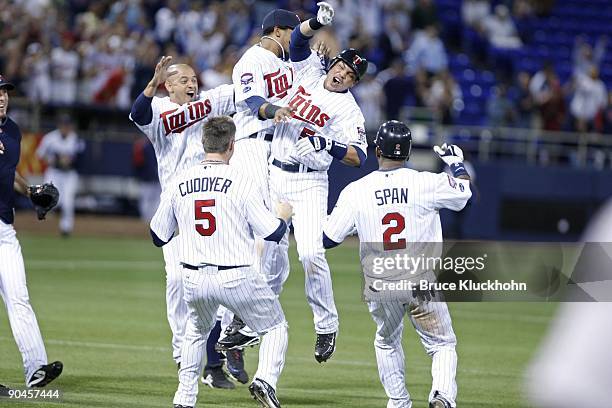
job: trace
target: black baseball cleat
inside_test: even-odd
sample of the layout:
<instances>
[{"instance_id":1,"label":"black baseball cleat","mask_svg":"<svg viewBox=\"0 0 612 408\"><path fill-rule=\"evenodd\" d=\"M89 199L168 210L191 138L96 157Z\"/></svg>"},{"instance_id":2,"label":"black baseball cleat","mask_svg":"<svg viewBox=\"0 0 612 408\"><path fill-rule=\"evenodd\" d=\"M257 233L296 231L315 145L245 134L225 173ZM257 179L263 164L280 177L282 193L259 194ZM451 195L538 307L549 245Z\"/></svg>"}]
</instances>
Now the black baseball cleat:
<instances>
[{"instance_id":1,"label":"black baseball cleat","mask_svg":"<svg viewBox=\"0 0 612 408\"><path fill-rule=\"evenodd\" d=\"M257 336L247 336L237 331L235 334L227 336L217 342L214 349L218 352L225 352L229 350L244 349L245 347L258 345L261 339Z\"/></svg>"},{"instance_id":2,"label":"black baseball cleat","mask_svg":"<svg viewBox=\"0 0 612 408\"><path fill-rule=\"evenodd\" d=\"M10 389L7 387L1 384L0 385L0 397L8 397Z\"/></svg>"},{"instance_id":3,"label":"black baseball cleat","mask_svg":"<svg viewBox=\"0 0 612 408\"><path fill-rule=\"evenodd\" d=\"M438 391L435 391L433 399L429 402L429 408L452 408L449 402L440 395Z\"/></svg>"},{"instance_id":4,"label":"black baseball cleat","mask_svg":"<svg viewBox=\"0 0 612 408\"><path fill-rule=\"evenodd\" d=\"M231 378L245 385L249 380L248 372L245 371L244 367L243 350L229 350L226 354L227 359L226 363L228 372Z\"/></svg>"},{"instance_id":5,"label":"black baseball cleat","mask_svg":"<svg viewBox=\"0 0 612 408\"><path fill-rule=\"evenodd\" d=\"M335 350L336 340L336 332L332 333L326 334L317 334L317 338L315 346L315 351L314 355L317 362L321 363L327 361L333 354Z\"/></svg>"},{"instance_id":6,"label":"black baseball cleat","mask_svg":"<svg viewBox=\"0 0 612 408\"><path fill-rule=\"evenodd\" d=\"M204 374L201 378L201 382L207 385L212 388L227 389L234 389L235 385L227 376L225 372L221 366L220 367L216 367L205 369Z\"/></svg>"},{"instance_id":7,"label":"black baseball cleat","mask_svg":"<svg viewBox=\"0 0 612 408\"><path fill-rule=\"evenodd\" d=\"M44 387L59 376L62 372L63 368L63 364L59 361L55 361L55 362L42 366L37 370L33 374L30 378L27 384L28 387Z\"/></svg>"},{"instance_id":8,"label":"black baseball cleat","mask_svg":"<svg viewBox=\"0 0 612 408\"><path fill-rule=\"evenodd\" d=\"M245 327L245 323L236 315L234 315L232 322L227 326L224 332L224 335L227 336L233 335L237 333L240 330Z\"/></svg>"},{"instance_id":9,"label":"black baseball cleat","mask_svg":"<svg viewBox=\"0 0 612 408\"><path fill-rule=\"evenodd\" d=\"M174 403L173 408L195 408L191 406L187 406L176 404L175 404Z\"/></svg>"},{"instance_id":10,"label":"black baseball cleat","mask_svg":"<svg viewBox=\"0 0 612 408\"><path fill-rule=\"evenodd\" d=\"M275 391L268 383L263 380L261 380L256 377L249 387L249 390L254 399L260 403L262 407L269 408L280 408L281 406L276 396Z\"/></svg>"}]
</instances>

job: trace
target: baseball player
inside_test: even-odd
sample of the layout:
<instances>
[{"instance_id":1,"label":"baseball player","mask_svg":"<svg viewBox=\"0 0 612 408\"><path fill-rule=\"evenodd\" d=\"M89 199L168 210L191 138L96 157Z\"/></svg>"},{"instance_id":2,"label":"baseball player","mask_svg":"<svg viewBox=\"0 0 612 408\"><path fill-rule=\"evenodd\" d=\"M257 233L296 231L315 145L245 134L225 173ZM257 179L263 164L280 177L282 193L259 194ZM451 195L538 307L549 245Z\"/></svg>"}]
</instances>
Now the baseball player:
<instances>
[{"instance_id":1,"label":"baseball player","mask_svg":"<svg viewBox=\"0 0 612 408\"><path fill-rule=\"evenodd\" d=\"M419 242L442 242L442 232L438 210L444 208L459 211L464 207L471 196L469 177L462 163L463 157L462 151L455 145L434 147L435 151L446 164L450 166L452 176L442 173L419 172L403 167L409 157L411 148L411 132L406 125L398 121L387 121L379 128L376 140L376 151L380 169L348 185L341 193L337 203L324 228L323 247L330 248L337 246L355 227L362 243L383 242L380 255L385 256L385 251L405 249L408 243ZM412 408L412 401L405 385L405 365L402 345L403 317L407 313L420 338L425 350L432 358L432 387L429 397L429 408L454 408L457 391L455 379L457 361L456 340L447 306L443 301L430 302L432 293L413 291L414 300L406 304L404 300L368 301L368 308L378 328L374 342L380 378L389 399L387 408ZM366 256L363 245L361 255Z\"/></svg>"},{"instance_id":2,"label":"baseball player","mask_svg":"<svg viewBox=\"0 0 612 408\"><path fill-rule=\"evenodd\" d=\"M288 338L287 325L279 300L253 265L255 261L254 232L270 241L279 242L287 228L286 220L291 216L291 206L281 206L279 220L265 207L263 199L264 187L253 182L249 175L228 164L234 149L235 126L230 117L214 117L204 124L202 140L206 154L203 162L179 174L163 193L161 203L151 223L151 234L155 245L160 246L169 243L178 227L181 234L174 238L182 248L180 260L184 269L184 296L190 311L183 348L182 363L179 372L179 386L174 398L174 408L194 407L198 390L198 377L202 367L202 350L220 304L242 317L248 326L263 336L259 357L259 367L249 388L252 395L265 407L280 407L276 394L276 384L284 364Z\"/></svg>"},{"instance_id":3,"label":"baseball player","mask_svg":"<svg viewBox=\"0 0 612 408\"><path fill-rule=\"evenodd\" d=\"M225 85L203 92L198 97L198 84L196 74L190 66L183 64L172 65L172 56L163 56L157 65L153 77L143 92L138 97L132 107L130 118L151 141L157 158L159 179L163 194L171 178L179 172L200 162L203 158L200 139L202 124L211 116L234 113L235 109L234 102L234 91L232 85ZM182 272L178 259L180 249L175 241L163 247L166 273L166 293L167 315L173 335L172 343L174 360L179 364L181 360L181 350L187 318L187 307L183 299ZM218 339L220 331L220 325L214 329L208 349L208 364L205 374L209 385L222 388L234 388L234 384L226 378L222 369L221 356L214 349L214 345ZM157 87L163 83L170 96L164 97L155 97Z\"/></svg>"},{"instance_id":4,"label":"baseball player","mask_svg":"<svg viewBox=\"0 0 612 408\"><path fill-rule=\"evenodd\" d=\"M290 108L283 108L269 118L266 114L266 108L269 103L276 103L287 95L293 81L293 73L289 60L289 42L292 30L300 23L299 18L295 13L281 9L275 9L267 14L263 20L262 26L263 34L259 43L254 45L247 50L234 67L232 77L236 98L236 113L233 118L236 128L236 138L235 151L232 157L232 166L237 166L268 190L268 162L270 151L270 144L274 131L274 117L279 118L292 115ZM259 340L255 333L243 324L238 317L234 315L234 319L225 331L226 335L218 344L220 349L226 350L228 371L241 382L247 382L248 378L242 370L238 370L235 366L240 364L242 347L256 344ZM263 249L260 266L265 276L269 275L274 258L268 241L263 241ZM269 198L266 193L265 201L269 204Z\"/></svg>"},{"instance_id":5,"label":"baseball player","mask_svg":"<svg viewBox=\"0 0 612 408\"><path fill-rule=\"evenodd\" d=\"M71 118L67 115L63 115L59 117L58 128L46 134L42 139L37 151L37 155L47 163L48 167L45 172L44 177L45 183L53 180L60 192L61 192L59 204L61 208L60 228L60 232L62 236L66 237L70 235L74 226L74 204L78 182L78 175L74 166L78 154L82 152L85 146L74 131Z\"/></svg>"},{"instance_id":6,"label":"baseball player","mask_svg":"<svg viewBox=\"0 0 612 408\"><path fill-rule=\"evenodd\" d=\"M9 98L8 91L14 89L14 85L7 81L0 75L0 261L0 294L5 304L14 338L23 358L25 380L27 387L43 387L59 376L64 366L59 360L48 364L46 351L36 317L30 303L26 282L25 269L20 245L13 227L15 191L30 197L36 186L29 186L25 179L15 171L20 157L21 132L17 124L7 116Z\"/></svg>"},{"instance_id":7,"label":"baseball player","mask_svg":"<svg viewBox=\"0 0 612 408\"><path fill-rule=\"evenodd\" d=\"M286 105L293 110L291 119L277 123L271 148L270 167L270 186L272 201L288 201L294 208L293 222L298 253L306 275L306 297L313 311L316 334L315 359L320 363L330 358L334 351L338 320L337 310L334 303L331 276L320 239L323 223L327 214L328 177L327 172L334 158L347 165L360 166L366 161L367 145L364 128L364 118L349 90L367 70L367 61L352 49L345 50L332 60L327 75L322 68L319 57L309 49L309 41L317 29L331 23L334 12L329 4L320 1L317 17L303 22L291 33L290 52L294 79L291 91L279 104ZM275 292L279 293L289 271L288 250L288 233L280 243L276 259L276 271L270 275L278 277L269 283ZM282 109L279 105L269 104L264 107L269 116Z\"/></svg>"}]
</instances>

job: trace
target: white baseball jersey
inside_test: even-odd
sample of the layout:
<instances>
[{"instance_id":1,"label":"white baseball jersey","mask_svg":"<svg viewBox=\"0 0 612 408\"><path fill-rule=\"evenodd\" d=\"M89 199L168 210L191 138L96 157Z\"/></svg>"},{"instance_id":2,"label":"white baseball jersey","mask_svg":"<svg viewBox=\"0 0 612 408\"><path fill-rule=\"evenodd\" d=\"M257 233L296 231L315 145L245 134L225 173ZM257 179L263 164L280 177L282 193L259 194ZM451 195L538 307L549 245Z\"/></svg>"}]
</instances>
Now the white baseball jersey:
<instances>
[{"instance_id":1,"label":"white baseball jersey","mask_svg":"<svg viewBox=\"0 0 612 408\"><path fill-rule=\"evenodd\" d=\"M276 125L271 153L275 159L290 163L300 163L314 170L326 171L330 166L333 158L327 151L314 152L302 157L296 157L295 150L295 144L300 137L319 135L326 136L340 142L352 145L361 150L367 156L367 142L364 124L365 120L362 113L350 91L340 93L327 91L323 86L326 74L317 55L314 51L308 59L298 62L292 62L295 78L291 91L279 105L283 106L288 105L296 108L291 120Z\"/></svg>"},{"instance_id":2,"label":"white baseball jersey","mask_svg":"<svg viewBox=\"0 0 612 408\"><path fill-rule=\"evenodd\" d=\"M141 131L152 141L157 158L159 178L163 191L174 175L200 162L204 157L202 142L202 125L208 117L235 113L234 90L231 85L223 85L201 93L199 99L182 106L171 101L169 97L153 97L152 103L153 117L151 123L143 126L136 124Z\"/></svg>"},{"instance_id":3,"label":"white baseball jersey","mask_svg":"<svg viewBox=\"0 0 612 408\"><path fill-rule=\"evenodd\" d=\"M233 118L237 128L236 140L243 139L254 133L269 129L273 132L274 120L261 120L251 112L245 101L252 96L259 96L264 98L267 102L275 104L287 95L292 86L293 80L293 69L290 63L284 61L278 57L274 53L263 48L258 44L249 48L243 55L233 69L232 79L236 97L236 114Z\"/></svg>"},{"instance_id":4,"label":"white baseball jersey","mask_svg":"<svg viewBox=\"0 0 612 408\"><path fill-rule=\"evenodd\" d=\"M271 235L279 226L279 220L265 207L261 187L253 182L247 175L226 164L203 162L182 173L173 180L169 188L163 193L160 205L151 223L151 230L163 241L169 241L178 227L180 231L179 240L181 248L180 262L194 266L208 264L222 266L239 266L252 265L255 260L254 233L264 237Z\"/></svg>"},{"instance_id":5,"label":"white baseball jersey","mask_svg":"<svg viewBox=\"0 0 612 408\"><path fill-rule=\"evenodd\" d=\"M42 139L37 151L38 156L44 159L52 165L56 164L55 162L59 156L69 156L73 161L77 154L81 152L84 148L84 143L80 140L75 132L71 132L64 138L58 128L46 134Z\"/></svg>"},{"instance_id":6,"label":"white baseball jersey","mask_svg":"<svg viewBox=\"0 0 612 408\"><path fill-rule=\"evenodd\" d=\"M381 170L373 172L349 185L342 191L335 207L324 229L325 234L334 242L341 242L356 227L361 242L384 242L385 248L401 249L402 243L419 242L442 242L442 231L438 209L447 208L457 211L463 208L471 196L469 180L455 178L445 173L419 172L405 167L393 170Z\"/></svg>"}]
</instances>

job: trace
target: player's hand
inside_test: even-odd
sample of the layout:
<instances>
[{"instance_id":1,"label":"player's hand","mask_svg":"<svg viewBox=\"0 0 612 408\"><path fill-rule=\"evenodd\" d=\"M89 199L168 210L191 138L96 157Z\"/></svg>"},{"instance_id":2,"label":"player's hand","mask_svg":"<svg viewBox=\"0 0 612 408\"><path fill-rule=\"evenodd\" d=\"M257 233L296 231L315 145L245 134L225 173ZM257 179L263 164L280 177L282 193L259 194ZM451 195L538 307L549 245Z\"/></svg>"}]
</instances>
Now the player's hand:
<instances>
[{"instance_id":1,"label":"player's hand","mask_svg":"<svg viewBox=\"0 0 612 408\"><path fill-rule=\"evenodd\" d=\"M317 5L319 8L317 14L317 21L321 24L325 26L330 25L332 22L334 14L334 9L329 3L325 2L318 2Z\"/></svg>"},{"instance_id":2,"label":"player's hand","mask_svg":"<svg viewBox=\"0 0 612 408\"><path fill-rule=\"evenodd\" d=\"M429 290L424 290L416 288L418 289L412 289L412 295L419 303L423 303L431 301L435 296L436 294L434 290L433 289Z\"/></svg>"},{"instance_id":3,"label":"player's hand","mask_svg":"<svg viewBox=\"0 0 612 408\"><path fill-rule=\"evenodd\" d=\"M4 150L5 150L4 146L0 140L0 154L4 154Z\"/></svg>"},{"instance_id":4,"label":"player's hand","mask_svg":"<svg viewBox=\"0 0 612 408\"><path fill-rule=\"evenodd\" d=\"M317 152L330 149L332 144L332 140L330 138L321 136L308 136L300 139L296 144L296 152L298 157L301 157L313 152Z\"/></svg>"},{"instance_id":5,"label":"player's hand","mask_svg":"<svg viewBox=\"0 0 612 408\"><path fill-rule=\"evenodd\" d=\"M288 107L283 107L277 110L274 115L274 121L275 123L286 122L292 118L293 113L296 109L297 108L290 106L286 106Z\"/></svg>"},{"instance_id":6,"label":"player's hand","mask_svg":"<svg viewBox=\"0 0 612 408\"><path fill-rule=\"evenodd\" d=\"M162 83L166 81L167 77L175 74L175 72L168 75L167 72L168 67L172 64L173 56L162 56L160 60L156 65L154 75L150 82L150 84L156 88Z\"/></svg>"},{"instance_id":7,"label":"player's hand","mask_svg":"<svg viewBox=\"0 0 612 408\"><path fill-rule=\"evenodd\" d=\"M280 218L288 222L288 220L292 217L293 213L293 208L289 202L277 202L275 205L275 212L278 218Z\"/></svg>"},{"instance_id":8,"label":"player's hand","mask_svg":"<svg viewBox=\"0 0 612 408\"><path fill-rule=\"evenodd\" d=\"M313 51L317 53L318 56L322 57L329 58L330 51L330 47L323 41L319 40L315 44L312 49Z\"/></svg>"},{"instance_id":9,"label":"player's hand","mask_svg":"<svg viewBox=\"0 0 612 408\"><path fill-rule=\"evenodd\" d=\"M441 146L434 146L433 149L436 154L448 165L456 164L463 162L464 158L462 150L458 146L454 145L448 145L445 143Z\"/></svg>"}]
</instances>

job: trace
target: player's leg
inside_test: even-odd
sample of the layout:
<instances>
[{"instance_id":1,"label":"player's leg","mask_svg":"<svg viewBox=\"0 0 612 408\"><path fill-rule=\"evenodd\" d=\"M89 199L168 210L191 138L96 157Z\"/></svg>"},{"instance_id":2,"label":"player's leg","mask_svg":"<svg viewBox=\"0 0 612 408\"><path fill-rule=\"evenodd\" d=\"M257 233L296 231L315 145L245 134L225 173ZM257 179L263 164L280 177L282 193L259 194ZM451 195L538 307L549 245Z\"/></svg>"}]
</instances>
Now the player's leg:
<instances>
[{"instance_id":1,"label":"player's leg","mask_svg":"<svg viewBox=\"0 0 612 408\"><path fill-rule=\"evenodd\" d=\"M263 269L265 273L268 284L275 294L279 295L285 282L289 275L290 269L289 256L288 252L289 248L289 228L278 244L270 245L264 247L264 258L265 264ZM290 201L289 197L286 194L290 182L289 174L284 172L273 165L270 169L270 193L272 206L277 202Z\"/></svg>"},{"instance_id":2,"label":"player's leg","mask_svg":"<svg viewBox=\"0 0 612 408\"><path fill-rule=\"evenodd\" d=\"M198 270L185 270L184 277L184 292L186 305L188 309L188 316L182 345L181 360L181 367L179 371L179 384L172 403L191 407L195 406L198 392L198 380L202 371L203 359L205 355L207 339L215 321L215 317L219 304L214 295L217 290L214 282L210 280L208 275Z\"/></svg>"},{"instance_id":3,"label":"player's leg","mask_svg":"<svg viewBox=\"0 0 612 408\"><path fill-rule=\"evenodd\" d=\"M297 175L301 177L309 177L302 180L298 178L294 181L294 189L288 196L294 208L293 222L298 253L306 274L305 287L307 299L313 311L314 317L315 330L319 334L335 333L338 329L338 316L333 296L332 281L329 267L325 255L325 251L322 244L322 227L327 215L327 199L328 185L327 178L319 178L315 175L311 177L304 175Z\"/></svg>"},{"instance_id":4,"label":"player's leg","mask_svg":"<svg viewBox=\"0 0 612 408\"><path fill-rule=\"evenodd\" d=\"M61 209L60 230L63 235L67 235L71 233L74 227L74 204L78 183L78 174L74 171L62 173L63 183L63 190L61 196L63 196L63 200L61 204Z\"/></svg>"},{"instance_id":5,"label":"player's leg","mask_svg":"<svg viewBox=\"0 0 612 408\"><path fill-rule=\"evenodd\" d=\"M42 366L47 364L47 355L35 314L30 304L27 288L24 264L21 249L13 227L0 221L0 279L0 293L7 309L9 320L14 337L23 360L26 383L30 380L34 373Z\"/></svg>"},{"instance_id":6,"label":"player's leg","mask_svg":"<svg viewBox=\"0 0 612 408\"><path fill-rule=\"evenodd\" d=\"M180 265L178 257L178 239L173 239L166 245L162 247L164 256L166 276L166 295L167 317L172 333L172 338L173 358L177 364L181 362L181 350L188 313L187 306L183 298L183 290L182 273L183 269Z\"/></svg>"},{"instance_id":7,"label":"player's leg","mask_svg":"<svg viewBox=\"0 0 612 408\"><path fill-rule=\"evenodd\" d=\"M286 320L277 296L273 293L261 275L257 274L253 268L243 267L219 272L219 276L222 281L222 303L242 317L246 324L263 336L259 352L259 364L250 389L256 398L265 398L274 402L276 398L275 393L277 382L284 366L288 340L288 333ZM274 406L280 405L276 401Z\"/></svg>"},{"instance_id":8,"label":"player's leg","mask_svg":"<svg viewBox=\"0 0 612 408\"><path fill-rule=\"evenodd\" d=\"M374 344L380 380L389 399L387 408L410 408L412 404L410 396L405 384L405 359L402 345L403 325L403 318L405 314L405 309L401 302L369 302L368 307L377 328Z\"/></svg>"},{"instance_id":9,"label":"player's leg","mask_svg":"<svg viewBox=\"0 0 612 408\"><path fill-rule=\"evenodd\" d=\"M432 356L432 387L428 400L439 398L450 406L454 408L457 393L456 376L457 363L456 338L452 325L450 314L446 303L441 301L435 301L410 306L409 315L412 322L428 355Z\"/></svg>"},{"instance_id":10,"label":"player's leg","mask_svg":"<svg viewBox=\"0 0 612 408\"><path fill-rule=\"evenodd\" d=\"M209 334L206 346L206 362L201 381L212 388L230 389L234 389L235 385L228 378L223 369L223 365L225 360L225 356L216 350L216 345L220 337L222 329L222 317L226 314L227 310L224 306L220 306L217 311L216 316L216 321ZM230 368L228 359L228 361L228 371Z\"/></svg>"}]
</instances>

